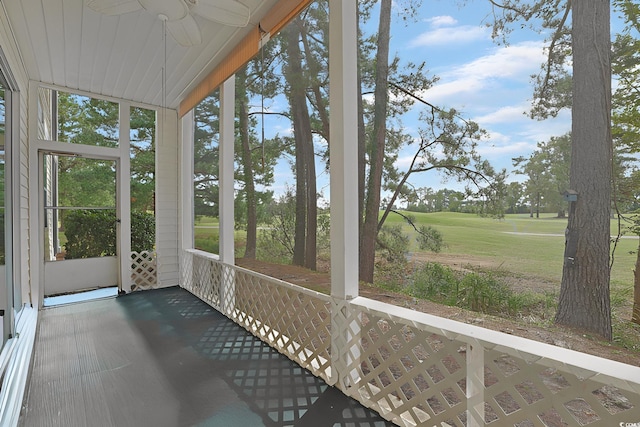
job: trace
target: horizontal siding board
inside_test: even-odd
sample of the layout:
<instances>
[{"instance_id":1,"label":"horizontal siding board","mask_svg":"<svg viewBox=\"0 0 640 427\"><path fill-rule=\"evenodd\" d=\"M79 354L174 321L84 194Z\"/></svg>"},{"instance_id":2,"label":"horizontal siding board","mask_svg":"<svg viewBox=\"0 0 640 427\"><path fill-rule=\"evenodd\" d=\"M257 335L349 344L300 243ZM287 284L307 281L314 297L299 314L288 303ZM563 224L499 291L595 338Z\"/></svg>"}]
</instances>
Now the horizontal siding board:
<instances>
[{"instance_id":1,"label":"horizontal siding board","mask_svg":"<svg viewBox=\"0 0 640 427\"><path fill-rule=\"evenodd\" d=\"M4 8L0 8L0 45L9 64L10 71L17 84L19 92L19 138L17 146L13 147L13 164L19 176L17 182L13 182L14 193L13 198L14 207L18 208L18 218L14 219L17 223L16 227L19 231L19 235L14 237L14 243L17 247L16 257L19 270L13 273L18 281L18 291L24 303L28 303L30 294L29 283L29 224L28 175L29 171L28 162L28 98L29 76L24 66L30 64L35 64L35 51L29 51L27 55L23 55L14 41L14 34L10 31L15 29L13 23L10 24ZM28 32L27 24L23 17L24 10L22 2L4 2L5 7L16 13L18 20L19 31Z\"/></svg>"},{"instance_id":2,"label":"horizontal siding board","mask_svg":"<svg viewBox=\"0 0 640 427\"><path fill-rule=\"evenodd\" d=\"M159 274L159 281L161 286L165 286L178 284L179 271L178 232L178 169L177 116L175 111L166 110L159 112L158 116L161 122L163 118L168 121L163 128L164 134L159 142L157 151L156 202L156 244L158 256Z\"/></svg>"}]
</instances>

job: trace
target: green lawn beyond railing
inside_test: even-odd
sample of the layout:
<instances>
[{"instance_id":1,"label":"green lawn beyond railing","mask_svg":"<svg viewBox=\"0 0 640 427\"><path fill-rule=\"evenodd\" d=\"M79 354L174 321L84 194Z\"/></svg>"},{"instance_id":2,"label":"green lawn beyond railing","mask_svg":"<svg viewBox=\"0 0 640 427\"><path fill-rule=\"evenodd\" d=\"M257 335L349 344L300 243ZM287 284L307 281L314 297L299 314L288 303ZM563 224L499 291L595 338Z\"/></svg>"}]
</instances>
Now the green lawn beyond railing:
<instances>
[{"instance_id":1,"label":"green lawn beyond railing","mask_svg":"<svg viewBox=\"0 0 640 427\"><path fill-rule=\"evenodd\" d=\"M455 258L456 263L479 272L489 273L501 283L508 277L516 298L530 299L532 306L546 306L546 317L553 315L555 300L559 292L562 274L565 229L567 225L567 219L561 219L547 213L538 218L530 218L529 214L507 215L503 220L469 214L444 212L438 213L402 213L413 216L416 226L429 225L441 232L446 246L441 253ZM638 244L638 236L629 235L619 241L614 256L615 261L611 273L611 298L616 320L614 326L616 340L628 348L640 349L640 343L635 326L628 322L633 294L633 272ZM196 222L195 233L196 247L209 252L217 253L219 232L217 219L201 218ZM385 225L400 224L406 233L412 236L409 259L423 263L438 262L439 256L428 252L421 252L416 242L414 229L399 215L390 214ZM246 232L235 230L236 256L243 256ZM617 235L617 221L611 220L611 236ZM380 286L387 287L384 282Z\"/></svg>"},{"instance_id":2,"label":"green lawn beyond railing","mask_svg":"<svg viewBox=\"0 0 640 427\"><path fill-rule=\"evenodd\" d=\"M564 233L568 219L560 219L550 214L544 214L539 218L530 218L528 214L508 215L501 220L469 214L441 212L439 213L407 213L413 216L417 225L431 225L442 233L446 246L441 253L457 255L466 255L480 261L485 260L500 266L500 270L522 275L539 277L545 280L560 283L562 271L564 244ZM636 257L635 252L638 246L638 237L629 235L619 241L614 255L615 260L612 272L612 286L630 288L633 284L633 270ZM206 217L197 219L195 233L196 247L212 252L217 253L219 232L217 219ZM415 230L398 215L391 214L386 221L387 225L402 224L405 231L415 237ZM242 230L235 233L238 248L244 244L245 234ZM611 220L611 235L617 235L617 221ZM411 249L413 255L417 254L419 250L414 237ZM242 251L236 251L241 255Z\"/></svg>"},{"instance_id":3,"label":"green lawn beyond railing","mask_svg":"<svg viewBox=\"0 0 640 427\"><path fill-rule=\"evenodd\" d=\"M539 277L559 284L561 280L564 246L564 234L567 224L567 219L561 219L547 213L539 218L530 218L528 214L508 215L500 220L469 214L442 212L440 213L410 213L418 225L431 225L442 233L446 246L442 252L451 254L470 255L475 259L491 261L500 265L500 269L513 273ZM620 240L615 251L615 260L612 272L612 285L632 286L634 265L636 257L635 252L638 246L638 237L630 235ZM406 232L414 233L412 228L400 216L391 214L386 224L402 224ZM617 221L611 220L611 236L617 235ZM419 250L414 242L412 250Z\"/></svg>"}]
</instances>

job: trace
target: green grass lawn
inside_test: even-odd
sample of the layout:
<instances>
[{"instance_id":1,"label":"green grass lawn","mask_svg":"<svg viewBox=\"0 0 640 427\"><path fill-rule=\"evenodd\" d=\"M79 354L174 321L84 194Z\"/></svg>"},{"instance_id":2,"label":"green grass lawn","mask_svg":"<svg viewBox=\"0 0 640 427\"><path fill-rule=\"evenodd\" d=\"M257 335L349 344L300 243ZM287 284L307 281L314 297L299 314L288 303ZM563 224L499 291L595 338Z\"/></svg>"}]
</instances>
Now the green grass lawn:
<instances>
[{"instance_id":1,"label":"green grass lawn","mask_svg":"<svg viewBox=\"0 0 640 427\"><path fill-rule=\"evenodd\" d=\"M506 215L504 219L496 219L469 214L448 212L428 213L405 213L413 216L417 225L431 225L442 233L446 246L442 252L451 254L468 255L481 259L491 260L500 265L500 269L516 274L539 277L560 284L561 279L564 247L564 233L568 219L560 219L551 214L542 214L540 218L530 218L529 214ZM633 282L633 272L636 256L634 252L638 246L638 238L626 238L619 241L615 253L615 260L612 272L612 287L623 290L631 289ZM197 247L216 252L219 233L217 217L198 217L195 223L195 236ZM401 224L406 232L415 236L415 231L398 215L391 213L386 222L387 225ZM239 245L243 243L246 235L245 231L236 231L235 235ZM617 234L617 221L611 220L611 235ZM420 251L413 238L412 252Z\"/></svg>"},{"instance_id":2,"label":"green grass lawn","mask_svg":"<svg viewBox=\"0 0 640 427\"><path fill-rule=\"evenodd\" d=\"M219 218L215 217L205 216L197 216L197 217L195 221L195 225L196 227L209 226L218 226L219 224Z\"/></svg>"},{"instance_id":3,"label":"green grass lawn","mask_svg":"<svg viewBox=\"0 0 640 427\"><path fill-rule=\"evenodd\" d=\"M531 301L534 305L547 300L543 305L555 304L561 281L564 246L564 234L568 219L559 219L550 214L543 215L539 218L531 218L528 214L508 215L501 220L469 214L445 212L437 213L403 213L413 215L416 226L429 225L441 232L446 246L441 252L461 258L468 257L473 261L486 261L486 265L497 266L490 268L485 267L475 270L491 273L497 277L508 277L515 278L514 292L522 292L523 297L534 296ZM615 253L615 260L611 275L611 298L614 311L614 340L630 349L640 349L640 342L637 338L637 331L628 321L633 294L633 270L636 258L635 252L638 246L638 237L619 240ZM195 225L196 247L217 254L219 233L217 218L199 218ZM391 214L387 220L386 225L400 224L407 233L415 237L415 230L399 215ZM246 232L235 230L236 256L243 256ZM413 257L421 252L414 238L411 249ZM617 221L611 220L611 235L617 234ZM547 319L551 319L555 308L549 305L545 310L549 311ZM429 253L422 253L420 259L429 261ZM537 288L537 284L543 282L544 286Z\"/></svg>"},{"instance_id":4,"label":"green grass lawn","mask_svg":"<svg viewBox=\"0 0 640 427\"><path fill-rule=\"evenodd\" d=\"M564 247L564 232L567 225L567 219L558 219L549 214L544 215L539 218L530 218L528 214L508 215L503 219L496 219L469 214L445 212L437 213L410 213L415 219L416 225L431 225L442 233L446 246L442 252L453 254L468 255L498 262L503 270L518 274L531 275L560 283L561 279ZM633 271L636 255L630 253L638 248L638 238L626 238L619 241L615 253L615 260L612 272L612 286L627 288L633 285ZM386 223L390 225L394 223L403 224L403 228L409 233L415 234L412 228L400 216L391 214ZM612 235L617 234L617 222L612 220L611 225ZM419 251L415 240L412 250Z\"/></svg>"},{"instance_id":5,"label":"green grass lawn","mask_svg":"<svg viewBox=\"0 0 640 427\"><path fill-rule=\"evenodd\" d=\"M219 218L200 216L196 218L194 225L194 234L195 248L213 253L219 253ZM235 230L234 233L235 247L236 256L242 256L246 242L246 232L242 230Z\"/></svg>"},{"instance_id":6,"label":"green grass lawn","mask_svg":"<svg viewBox=\"0 0 640 427\"><path fill-rule=\"evenodd\" d=\"M556 296L559 292L561 280L564 248L564 232L567 225L567 219L558 219L551 215L545 215L540 218L530 218L528 214L522 215L509 215L500 220L468 214L446 213L412 214L417 225L430 225L442 233L446 246L442 252L462 257L471 255L474 260L484 260L499 267L489 272L498 277L502 275L521 277L526 286L520 286L519 292L531 295L538 294L537 300L548 298L549 282ZM629 322L633 295L633 273L638 245L638 237L620 239L614 253L614 263L611 272L611 303L613 314L614 341L627 348L636 351L640 350L640 341L637 326ZM414 230L399 215L391 215L388 224L400 223L407 232L415 234ZM546 289L536 288L536 278L547 281ZM616 220L611 220L611 235L616 235L618 227ZM548 315L552 316L555 310L554 306L550 306ZM419 251L414 239L412 250Z\"/></svg>"}]
</instances>

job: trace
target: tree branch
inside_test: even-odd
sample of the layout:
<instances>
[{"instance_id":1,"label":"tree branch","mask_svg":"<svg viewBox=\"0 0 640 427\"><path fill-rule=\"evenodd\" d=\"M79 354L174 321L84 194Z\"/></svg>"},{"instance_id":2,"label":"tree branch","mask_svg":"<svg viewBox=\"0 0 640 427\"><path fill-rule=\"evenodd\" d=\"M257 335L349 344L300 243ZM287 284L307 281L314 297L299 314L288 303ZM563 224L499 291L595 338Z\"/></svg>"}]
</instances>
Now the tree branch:
<instances>
[{"instance_id":1,"label":"tree branch","mask_svg":"<svg viewBox=\"0 0 640 427\"><path fill-rule=\"evenodd\" d=\"M530 17L524 11L513 6L502 3L497 3L496 1L492 0L488 0L492 5L501 9L509 10L518 14L525 17L528 20Z\"/></svg>"},{"instance_id":2,"label":"tree branch","mask_svg":"<svg viewBox=\"0 0 640 427\"><path fill-rule=\"evenodd\" d=\"M421 98L404 88L389 80L388 85L400 91L406 95L416 100L421 103L426 105L432 109L432 111L435 111L443 113L447 113L448 112L436 106ZM455 113L455 117L459 119L468 125L470 124L468 120L461 116Z\"/></svg>"},{"instance_id":3,"label":"tree branch","mask_svg":"<svg viewBox=\"0 0 640 427\"><path fill-rule=\"evenodd\" d=\"M550 78L553 61L553 53L557 43L561 36L564 27L568 18L569 14L571 10L571 0L567 0L565 12L561 20L560 24L555 31L550 44L547 59L545 76L540 92L542 94L546 93ZM491 1L493 4L493 0L488 0Z\"/></svg>"},{"instance_id":4,"label":"tree branch","mask_svg":"<svg viewBox=\"0 0 640 427\"><path fill-rule=\"evenodd\" d=\"M408 224L412 226L412 227L417 233L421 235L425 235L425 234L421 232L410 217L394 209L391 209L390 212L394 213L402 217Z\"/></svg>"}]
</instances>

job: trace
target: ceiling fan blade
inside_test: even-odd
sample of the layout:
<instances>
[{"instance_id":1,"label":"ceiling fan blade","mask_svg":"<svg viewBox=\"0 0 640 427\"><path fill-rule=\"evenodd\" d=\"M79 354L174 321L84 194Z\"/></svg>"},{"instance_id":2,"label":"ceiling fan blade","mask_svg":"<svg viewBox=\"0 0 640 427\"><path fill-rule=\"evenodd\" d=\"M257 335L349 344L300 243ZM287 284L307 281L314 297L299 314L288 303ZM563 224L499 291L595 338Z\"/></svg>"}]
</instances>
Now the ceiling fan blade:
<instances>
[{"instance_id":1,"label":"ceiling fan blade","mask_svg":"<svg viewBox=\"0 0 640 427\"><path fill-rule=\"evenodd\" d=\"M230 26L243 27L249 23L250 11L248 7L238 1L232 0L197 0L192 9L193 12L209 20Z\"/></svg>"},{"instance_id":2,"label":"ceiling fan blade","mask_svg":"<svg viewBox=\"0 0 640 427\"><path fill-rule=\"evenodd\" d=\"M136 11L142 9L142 7L138 0L87 0L86 5L91 9L97 12L108 15L118 15Z\"/></svg>"},{"instance_id":3,"label":"ceiling fan blade","mask_svg":"<svg viewBox=\"0 0 640 427\"><path fill-rule=\"evenodd\" d=\"M179 44L183 46L188 47L200 44L202 40L200 30L195 20L191 15L187 15L182 19L174 21L166 21L168 31Z\"/></svg>"}]
</instances>

